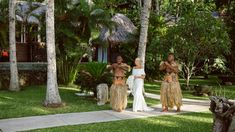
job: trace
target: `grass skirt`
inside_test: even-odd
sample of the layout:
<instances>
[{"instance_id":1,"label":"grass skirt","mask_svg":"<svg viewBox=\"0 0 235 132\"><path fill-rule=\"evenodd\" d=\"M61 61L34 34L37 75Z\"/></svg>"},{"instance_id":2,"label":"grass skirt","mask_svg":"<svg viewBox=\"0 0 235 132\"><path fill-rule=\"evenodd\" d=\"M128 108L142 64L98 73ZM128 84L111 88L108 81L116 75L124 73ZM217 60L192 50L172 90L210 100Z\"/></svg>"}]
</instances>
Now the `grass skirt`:
<instances>
[{"instance_id":1,"label":"grass skirt","mask_svg":"<svg viewBox=\"0 0 235 132\"><path fill-rule=\"evenodd\" d=\"M110 103L113 110L117 111L121 111L125 109L127 105L127 85L123 84L114 84L111 86L110 93Z\"/></svg>"},{"instance_id":2,"label":"grass skirt","mask_svg":"<svg viewBox=\"0 0 235 132\"><path fill-rule=\"evenodd\" d=\"M179 107L182 106L182 94L179 82L166 82L164 81L161 86L161 92L160 90L161 97L161 101L162 105L167 107L172 108L175 106Z\"/></svg>"}]
</instances>

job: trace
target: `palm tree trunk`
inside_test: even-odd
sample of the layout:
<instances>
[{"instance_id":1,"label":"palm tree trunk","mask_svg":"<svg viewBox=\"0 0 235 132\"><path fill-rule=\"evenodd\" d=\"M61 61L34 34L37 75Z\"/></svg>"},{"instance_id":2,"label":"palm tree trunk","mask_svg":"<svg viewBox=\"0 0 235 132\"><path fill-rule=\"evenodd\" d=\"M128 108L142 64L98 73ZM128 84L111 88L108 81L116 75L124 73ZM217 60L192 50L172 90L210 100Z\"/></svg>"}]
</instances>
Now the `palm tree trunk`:
<instances>
[{"instance_id":1,"label":"palm tree trunk","mask_svg":"<svg viewBox=\"0 0 235 132\"><path fill-rule=\"evenodd\" d=\"M54 0L47 0L47 4L46 19L46 36L47 54L47 60L48 64L47 69L47 90L46 95L45 106L54 106L61 105L61 100L58 89L57 78L56 60L55 41L55 37L54 18Z\"/></svg>"},{"instance_id":2,"label":"palm tree trunk","mask_svg":"<svg viewBox=\"0 0 235 132\"><path fill-rule=\"evenodd\" d=\"M157 15L160 15L160 0L155 0L156 12Z\"/></svg>"},{"instance_id":3,"label":"palm tree trunk","mask_svg":"<svg viewBox=\"0 0 235 132\"><path fill-rule=\"evenodd\" d=\"M146 49L147 39L148 31L149 17L150 13L151 3L152 0L144 0L144 6L141 13L141 22L140 37L139 42L138 53L138 57L143 61L143 65L142 63L143 67L145 63L145 55Z\"/></svg>"},{"instance_id":4,"label":"palm tree trunk","mask_svg":"<svg viewBox=\"0 0 235 132\"><path fill-rule=\"evenodd\" d=\"M137 3L139 8L143 7L142 6L142 0L136 0Z\"/></svg>"},{"instance_id":5,"label":"palm tree trunk","mask_svg":"<svg viewBox=\"0 0 235 132\"><path fill-rule=\"evenodd\" d=\"M15 12L16 0L10 0L9 3L9 39L10 55L10 85L9 90L12 91L18 91L21 89L19 88L18 75L17 63L16 54L16 48L15 31Z\"/></svg>"}]
</instances>

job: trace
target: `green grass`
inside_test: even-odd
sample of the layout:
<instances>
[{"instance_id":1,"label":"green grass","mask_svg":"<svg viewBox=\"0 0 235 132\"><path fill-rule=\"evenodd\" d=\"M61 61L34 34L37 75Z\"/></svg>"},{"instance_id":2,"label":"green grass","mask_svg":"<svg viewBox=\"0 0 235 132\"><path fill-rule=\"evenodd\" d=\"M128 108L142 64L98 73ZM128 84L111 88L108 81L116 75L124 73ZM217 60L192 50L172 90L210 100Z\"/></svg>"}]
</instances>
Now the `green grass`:
<instances>
[{"instance_id":1,"label":"green grass","mask_svg":"<svg viewBox=\"0 0 235 132\"><path fill-rule=\"evenodd\" d=\"M154 106L160 103L160 101L155 99L145 97L145 100L148 106ZM132 108L133 98L134 97L129 97L128 100L128 106L126 107L131 108Z\"/></svg>"},{"instance_id":2,"label":"green grass","mask_svg":"<svg viewBox=\"0 0 235 132\"><path fill-rule=\"evenodd\" d=\"M235 99L235 86L220 86L216 77L212 76L211 75L209 79L196 78L192 78L190 82L190 85L208 85L213 86L213 90L215 95L217 95L224 96L228 98ZM145 91L150 93L159 94L160 94L160 87L161 83L146 83L145 86ZM192 95L193 91L183 90L182 93L184 98L195 99L204 100L209 98L205 96L194 96L193 93ZM185 84L185 81L181 79L180 78L180 83L183 84Z\"/></svg>"},{"instance_id":3,"label":"green grass","mask_svg":"<svg viewBox=\"0 0 235 132\"><path fill-rule=\"evenodd\" d=\"M74 94L79 91L78 90L73 88L60 88L60 94L63 101L66 105L64 107L58 108L47 108L42 106L43 99L45 98L46 88L43 86L30 86L32 87L28 87L23 90L19 92L0 91L0 118L7 118L18 117L29 116L38 115L55 114L59 113L78 112L90 111L99 110L110 109L109 105L99 106L97 106L95 100L91 98L79 97Z\"/></svg>"},{"instance_id":4,"label":"green grass","mask_svg":"<svg viewBox=\"0 0 235 132\"><path fill-rule=\"evenodd\" d=\"M58 108L47 108L42 106L43 99L45 98L46 89L45 86L31 86L26 88L19 92L0 91L0 119L18 117L32 116L39 115L45 115L52 114L65 113L80 112L95 111L111 109L109 104L108 104L101 106L97 106L96 104L96 100L90 97L79 97L74 94L77 92L79 92L79 90L74 88L62 87L59 89L61 97L63 101L66 105L64 107ZM146 101L148 105L155 105L159 103L159 102L160 101L147 98L146 97ZM128 105L129 108L132 107L132 102L133 98L129 98Z\"/></svg>"},{"instance_id":5,"label":"green grass","mask_svg":"<svg viewBox=\"0 0 235 132\"><path fill-rule=\"evenodd\" d=\"M207 132L212 131L212 115L208 112L204 113L189 113L177 115L169 116L164 116L154 117L139 119L133 119L120 121L116 121L104 123L89 124L85 125L67 126L52 128L37 130L31 131L34 132L59 132L57 131L64 132L68 131L73 132Z\"/></svg>"}]
</instances>

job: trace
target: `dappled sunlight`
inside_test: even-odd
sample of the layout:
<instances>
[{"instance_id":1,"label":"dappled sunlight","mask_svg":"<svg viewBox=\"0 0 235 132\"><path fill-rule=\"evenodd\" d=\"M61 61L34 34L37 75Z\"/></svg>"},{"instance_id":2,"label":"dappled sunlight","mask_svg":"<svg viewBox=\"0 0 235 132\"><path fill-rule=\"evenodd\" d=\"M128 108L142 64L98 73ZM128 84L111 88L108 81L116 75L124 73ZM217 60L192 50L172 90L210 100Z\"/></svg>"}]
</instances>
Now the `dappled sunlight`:
<instances>
[{"instance_id":1,"label":"dappled sunlight","mask_svg":"<svg viewBox=\"0 0 235 132\"><path fill-rule=\"evenodd\" d=\"M171 118L175 118L177 120L181 121L194 122L207 123L211 123L212 121L212 116L205 117L205 113L194 113L197 115L191 115L183 114L185 115L179 114L180 115L175 115ZM166 121L169 121L167 118ZM210 115L209 112L208 115Z\"/></svg>"},{"instance_id":2,"label":"dappled sunlight","mask_svg":"<svg viewBox=\"0 0 235 132\"><path fill-rule=\"evenodd\" d=\"M144 87L145 86L150 87L159 87L159 84L155 83L157 84L153 83L145 83Z\"/></svg>"},{"instance_id":3,"label":"dappled sunlight","mask_svg":"<svg viewBox=\"0 0 235 132\"><path fill-rule=\"evenodd\" d=\"M135 119L131 119L119 121L113 121L102 123L87 124L74 126L69 126L50 128L46 129L34 130L37 131L55 132L58 131L86 131L90 132L97 131L105 131L110 132L108 131L127 132L137 132L141 131L145 132L157 132L155 131L164 132L202 132L206 130L211 132L212 124L212 119L207 117L211 116L210 115L210 113L189 113L185 114L160 116L145 118Z\"/></svg>"},{"instance_id":4,"label":"dappled sunlight","mask_svg":"<svg viewBox=\"0 0 235 132\"><path fill-rule=\"evenodd\" d=\"M68 90L76 92L77 92L81 91L77 88L71 87L59 87L59 89L64 90Z\"/></svg>"},{"instance_id":5,"label":"dappled sunlight","mask_svg":"<svg viewBox=\"0 0 235 132\"><path fill-rule=\"evenodd\" d=\"M160 94L160 90L158 89L155 90L151 89L145 89L145 92L156 94Z\"/></svg>"},{"instance_id":6,"label":"dappled sunlight","mask_svg":"<svg viewBox=\"0 0 235 132\"><path fill-rule=\"evenodd\" d=\"M0 0L0 109L0 131L26 131L31 129L46 128L34 131L57 132L72 131L83 132L202 132L212 131L212 125L216 126L215 114L209 111L214 107L219 107L216 97L220 96L225 98L219 100L219 104L225 99L235 99L235 12L235 0L124 0L9 0ZM222 103L221 111L225 111ZM229 122L220 120L225 124ZM132 94L127 96L130 90ZM215 97L215 102L211 97Z\"/></svg>"},{"instance_id":7,"label":"dappled sunlight","mask_svg":"<svg viewBox=\"0 0 235 132\"><path fill-rule=\"evenodd\" d=\"M13 100L15 98L4 96L0 96L0 100L1 99Z\"/></svg>"},{"instance_id":8,"label":"dappled sunlight","mask_svg":"<svg viewBox=\"0 0 235 132\"><path fill-rule=\"evenodd\" d=\"M195 78L195 77L190 79L190 84L192 85L196 85L198 84L203 85L201 84L206 85L210 84L208 85L218 86L219 85L218 80L218 78L214 76L209 76L209 79L205 79L201 77L202 78L199 77L200 78ZM186 84L186 81L185 80L181 78L180 80L179 78L180 83L182 84ZM195 76L197 77L199 76Z\"/></svg>"},{"instance_id":9,"label":"dappled sunlight","mask_svg":"<svg viewBox=\"0 0 235 132\"><path fill-rule=\"evenodd\" d=\"M39 107L32 107L31 110L36 113L44 114L51 113L49 111L42 107L41 108Z\"/></svg>"},{"instance_id":10,"label":"dappled sunlight","mask_svg":"<svg viewBox=\"0 0 235 132\"><path fill-rule=\"evenodd\" d=\"M157 121L153 118L146 118L144 119L139 119L141 120L147 124L158 125L160 125L166 127L173 127L177 128L178 126L177 122L166 120L157 120Z\"/></svg>"},{"instance_id":11,"label":"dappled sunlight","mask_svg":"<svg viewBox=\"0 0 235 132\"><path fill-rule=\"evenodd\" d=\"M221 85L220 87L216 80L217 78L218 77L210 76L209 79L191 79L190 84L193 85L209 85L213 86L213 94L223 96L225 95L226 97L231 99L235 99L234 94L235 96L234 88L235 90L235 86L234 85L230 86ZM156 94L160 94L160 83L145 83L145 91L151 93ZM200 100L208 100L208 97L206 96L197 96L193 95L193 91L195 90L191 89L193 90L182 90L183 98L195 99ZM180 80L181 84L185 84L185 81L182 79Z\"/></svg>"},{"instance_id":12,"label":"dappled sunlight","mask_svg":"<svg viewBox=\"0 0 235 132\"><path fill-rule=\"evenodd\" d=\"M42 103L45 97L46 93L46 87L44 86L30 86L25 88L21 91L20 92L14 93L7 91L0 91L0 100L1 104L0 117L2 119L6 118L21 117L38 115L53 114L65 113L78 112L92 111L105 110L110 109L110 108L109 104L102 106L97 106L96 101L92 98L86 98L77 96L73 93L78 92L78 89L69 87L61 87L60 90L60 94L63 102L65 102L65 106L64 107L56 108L47 108L42 105Z\"/></svg>"},{"instance_id":13,"label":"dappled sunlight","mask_svg":"<svg viewBox=\"0 0 235 132\"><path fill-rule=\"evenodd\" d=\"M3 104L3 106L8 104L5 102L0 101L0 106L2 106Z\"/></svg>"}]
</instances>

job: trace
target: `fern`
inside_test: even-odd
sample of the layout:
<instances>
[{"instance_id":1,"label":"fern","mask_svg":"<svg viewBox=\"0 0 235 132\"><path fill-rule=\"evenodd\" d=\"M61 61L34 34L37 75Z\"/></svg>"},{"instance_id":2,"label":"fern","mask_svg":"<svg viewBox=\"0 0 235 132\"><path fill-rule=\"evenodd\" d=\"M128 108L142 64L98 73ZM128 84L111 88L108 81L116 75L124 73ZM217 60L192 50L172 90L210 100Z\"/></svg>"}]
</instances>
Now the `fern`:
<instances>
[{"instance_id":1,"label":"fern","mask_svg":"<svg viewBox=\"0 0 235 132\"><path fill-rule=\"evenodd\" d=\"M81 83L81 87L83 91L90 91L94 92L95 97L97 92L96 90L96 86L101 83L106 83L111 84L111 74L106 68L106 64L104 63L90 62L85 64L84 63L81 67L80 76Z\"/></svg>"}]
</instances>

